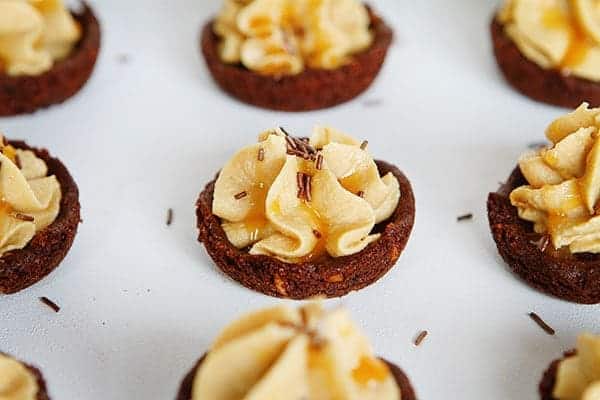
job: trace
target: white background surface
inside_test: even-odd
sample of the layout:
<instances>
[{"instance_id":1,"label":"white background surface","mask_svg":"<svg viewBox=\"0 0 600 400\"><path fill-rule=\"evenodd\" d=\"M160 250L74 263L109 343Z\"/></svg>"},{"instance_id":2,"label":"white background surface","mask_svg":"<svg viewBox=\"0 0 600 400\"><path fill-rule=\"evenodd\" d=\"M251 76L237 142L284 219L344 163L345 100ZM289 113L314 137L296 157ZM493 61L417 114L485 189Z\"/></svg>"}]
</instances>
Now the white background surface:
<instances>
[{"instance_id":1,"label":"white background surface","mask_svg":"<svg viewBox=\"0 0 600 400\"><path fill-rule=\"evenodd\" d=\"M24 117L0 119L0 127L11 138L21 138L36 146L46 146L66 163L79 184L84 221L72 249L62 266L47 279L18 295L0 297L0 349L43 367L54 400L87 400L174 399L180 380L224 325L243 313L278 301L245 289L219 273L196 238L194 203L201 188L240 146L254 142L257 132L280 124L306 136L315 123L328 124L370 141L370 150L379 158L396 163L412 180L417 201L416 226L398 265L378 284L328 304L346 304L371 338L378 353L400 365L409 374L421 399L536 400L538 381L549 362L574 345L575 335L583 329L600 332L599 307L570 304L535 292L509 273L499 258L489 232L485 208L487 193L509 174L527 143L542 140L544 127L563 110L531 102L510 90L503 82L493 60L488 30L489 19L497 0L372 1L396 31L396 39L380 77L367 93L347 105L324 111L302 114L275 113L243 105L225 96L212 82L196 49L200 25L219 9L219 1L193 0L98 0L93 3L103 25L103 47L94 77L77 97L62 105ZM526 315L534 309L558 330L555 337L546 336ZM63 307L58 315L39 303L38 296L47 296ZM419 349L412 346L413 337L424 328L431 333ZM474 222L456 223L457 215L473 211ZM165 214L170 206L175 211L173 226L165 227ZM119 63L120 54L128 54L129 63ZM364 105L375 100L380 106Z\"/></svg>"}]
</instances>

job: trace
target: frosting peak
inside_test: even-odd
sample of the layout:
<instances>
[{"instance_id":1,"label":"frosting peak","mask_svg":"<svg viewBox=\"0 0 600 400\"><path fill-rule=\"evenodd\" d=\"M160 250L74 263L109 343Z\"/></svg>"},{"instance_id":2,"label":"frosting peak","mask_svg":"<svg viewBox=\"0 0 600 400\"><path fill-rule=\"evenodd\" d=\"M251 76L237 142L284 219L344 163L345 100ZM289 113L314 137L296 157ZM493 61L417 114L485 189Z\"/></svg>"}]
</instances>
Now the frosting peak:
<instances>
[{"instance_id":1,"label":"frosting peak","mask_svg":"<svg viewBox=\"0 0 600 400\"><path fill-rule=\"evenodd\" d=\"M534 229L537 233L550 235L555 248L567 247L573 253L587 252L600 254L600 218L598 214L598 201L600 197L600 140L598 130L600 126L600 109L589 109L585 102L572 113L558 119L551 124L546 133L549 140L553 143L551 147L527 153L519 161L520 170L529 184L515 189L510 195L511 203L518 208L519 216L523 219L534 223Z\"/></svg>"},{"instance_id":2,"label":"frosting peak","mask_svg":"<svg viewBox=\"0 0 600 400\"><path fill-rule=\"evenodd\" d=\"M223 219L222 225L230 242L238 248L250 247L250 253L273 256L288 262L308 261L326 252L334 258L357 253L379 238L379 234L372 234L374 225L389 218L396 209L400 196L399 183L392 173L381 177L374 161L361 143L337 130L317 127L309 141L293 138L280 129L260 134L259 143L242 149L223 168L215 184L213 203L213 213Z\"/></svg>"},{"instance_id":3,"label":"frosting peak","mask_svg":"<svg viewBox=\"0 0 600 400\"><path fill-rule=\"evenodd\" d=\"M50 225L58 216L61 198L61 191L59 183L55 176L47 176L47 167L44 161L37 157L32 151L16 149L9 145L0 145L0 256L12 250L22 249L29 243L36 233ZM3 138L0 134L0 144Z\"/></svg>"},{"instance_id":4,"label":"frosting peak","mask_svg":"<svg viewBox=\"0 0 600 400\"><path fill-rule=\"evenodd\" d=\"M309 399L330 400L400 400L400 390L386 364L375 357L367 340L356 328L345 310L339 309L327 312L319 304L311 304L298 310L282 306L264 310L243 317L229 326L216 341L198 370L193 385L193 400L209 399L217 400Z\"/></svg>"},{"instance_id":5,"label":"frosting peak","mask_svg":"<svg viewBox=\"0 0 600 400\"><path fill-rule=\"evenodd\" d=\"M267 75L292 75L300 73L308 66L313 68L334 69L346 63L352 55L369 47L374 37L369 29L370 18L366 7L356 0L225 0L225 4L213 27L215 33L221 38L220 55L222 61L226 63L240 63L250 70Z\"/></svg>"},{"instance_id":6,"label":"frosting peak","mask_svg":"<svg viewBox=\"0 0 600 400\"><path fill-rule=\"evenodd\" d=\"M505 26L505 32L514 42L526 57L540 66L547 69L553 68L589 80L600 81L600 0L507 0L505 5L499 14L499 19Z\"/></svg>"},{"instance_id":7,"label":"frosting peak","mask_svg":"<svg viewBox=\"0 0 600 400\"><path fill-rule=\"evenodd\" d=\"M0 353L0 399L5 400L36 400L39 389L36 378L22 363Z\"/></svg>"},{"instance_id":8,"label":"frosting peak","mask_svg":"<svg viewBox=\"0 0 600 400\"><path fill-rule=\"evenodd\" d=\"M596 400L600 399L600 336L596 336L589 334L583 334L578 338L577 347L577 354L567 358L560 363L557 373L557 377L553 395L558 400Z\"/></svg>"},{"instance_id":9,"label":"frosting peak","mask_svg":"<svg viewBox=\"0 0 600 400\"><path fill-rule=\"evenodd\" d=\"M81 36L80 28L61 0L0 0L0 71L12 76L25 75L38 75L50 69L55 62L64 58L68 55Z\"/></svg>"}]
</instances>

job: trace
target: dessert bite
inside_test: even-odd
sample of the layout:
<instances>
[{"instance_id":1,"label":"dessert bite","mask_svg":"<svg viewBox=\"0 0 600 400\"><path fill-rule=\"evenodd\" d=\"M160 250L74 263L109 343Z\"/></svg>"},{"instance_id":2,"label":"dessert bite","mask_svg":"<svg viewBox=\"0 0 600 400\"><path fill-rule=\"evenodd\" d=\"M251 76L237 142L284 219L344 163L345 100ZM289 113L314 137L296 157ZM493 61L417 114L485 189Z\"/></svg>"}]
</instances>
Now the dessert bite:
<instances>
[{"instance_id":1,"label":"dessert bite","mask_svg":"<svg viewBox=\"0 0 600 400\"><path fill-rule=\"evenodd\" d=\"M520 158L518 166L498 193L491 193L488 199L488 212L491 229L500 253L504 259L517 274L532 286L552 295L574 302L585 303L600 303L600 209L598 201L600 197L600 109L591 109L584 103L573 112L554 121L547 129L546 134L552 145L526 153Z\"/></svg>"},{"instance_id":2,"label":"dessert bite","mask_svg":"<svg viewBox=\"0 0 600 400\"><path fill-rule=\"evenodd\" d=\"M0 399L7 400L49 400L45 382L41 372L36 368L23 363L7 355L0 352Z\"/></svg>"},{"instance_id":3,"label":"dessert bite","mask_svg":"<svg viewBox=\"0 0 600 400\"><path fill-rule=\"evenodd\" d=\"M367 6L356 0L225 0L223 8L216 18L208 22L202 32L201 45L203 54L213 78L224 91L244 102L265 108L288 111L303 111L330 107L352 99L368 88L379 72L393 37L392 30Z\"/></svg>"},{"instance_id":4,"label":"dessert bite","mask_svg":"<svg viewBox=\"0 0 600 400\"><path fill-rule=\"evenodd\" d=\"M578 338L576 351L567 352L562 359L554 361L544 375L539 388L542 400L596 400L600 399L600 336L588 334L583 334Z\"/></svg>"},{"instance_id":5,"label":"dessert bite","mask_svg":"<svg viewBox=\"0 0 600 400\"><path fill-rule=\"evenodd\" d=\"M326 311L318 304L310 304L298 309L282 306L258 311L241 318L226 328L183 381L176 400L283 399L316 399L415 400L416 396L408 378L397 366L375 356L368 341L351 320L348 312L342 308Z\"/></svg>"},{"instance_id":6,"label":"dessert bite","mask_svg":"<svg viewBox=\"0 0 600 400\"><path fill-rule=\"evenodd\" d=\"M491 28L494 50L497 61L507 81L516 89L532 99L569 108L576 108L583 100L600 107L600 9L596 0L549 0L545 1L529 0L505 0L505 4L494 17Z\"/></svg>"},{"instance_id":7,"label":"dessert bite","mask_svg":"<svg viewBox=\"0 0 600 400\"><path fill-rule=\"evenodd\" d=\"M243 148L228 161L215 180L209 183L201 194L197 203L199 238L216 264L228 275L245 286L272 296L301 299L319 295L340 296L374 283L395 264L407 242L414 222L415 209L413 193L409 182L398 168L382 161L373 161L366 144L334 129L317 127L310 139L294 138L281 128L262 133L257 144Z\"/></svg>"},{"instance_id":8,"label":"dessert bite","mask_svg":"<svg viewBox=\"0 0 600 400\"><path fill-rule=\"evenodd\" d=\"M29 147L24 142L14 141L7 142L0 134L0 293L9 294L17 292L39 281L57 267L66 255L72 244L80 221L80 212L78 188L64 165L57 159L50 156L47 151Z\"/></svg>"},{"instance_id":9,"label":"dessert bite","mask_svg":"<svg viewBox=\"0 0 600 400\"><path fill-rule=\"evenodd\" d=\"M90 76L95 64L100 44L100 31L98 22L90 8L86 4L81 12L71 14L61 0L0 0L0 117L32 112L40 108L62 102L76 93L83 86Z\"/></svg>"}]
</instances>

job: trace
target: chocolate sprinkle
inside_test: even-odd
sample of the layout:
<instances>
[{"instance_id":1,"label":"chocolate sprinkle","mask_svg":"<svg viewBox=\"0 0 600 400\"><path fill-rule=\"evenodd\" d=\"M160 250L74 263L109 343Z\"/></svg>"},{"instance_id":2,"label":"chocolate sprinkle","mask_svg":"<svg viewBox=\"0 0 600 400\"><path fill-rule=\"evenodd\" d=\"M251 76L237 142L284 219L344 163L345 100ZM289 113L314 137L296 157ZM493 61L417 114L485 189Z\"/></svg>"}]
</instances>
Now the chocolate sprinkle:
<instances>
[{"instance_id":1,"label":"chocolate sprinkle","mask_svg":"<svg viewBox=\"0 0 600 400\"><path fill-rule=\"evenodd\" d=\"M368 145L368 141L366 140L365 140L361 143L360 147L363 151L364 150L366 149Z\"/></svg>"},{"instance_id":2,"label":"chocolate sprinkle","mask_svg":"<svg viewBox=\"0 0 600 400\"><path fill-rule=\"evenodd\" d=\"M319 230L313 229L313 233L314 235L317 239L321 239L322 238L322 234L318 231Z\"/></svg>"},{"instance_id":3,"label":"chocolate sprinkle","mask_svg":"<svg viewBox=\"0 0 600 400\"><path fill-rule=\"evenodd\" d=\"M307 201L310 202L312 201L312 193L311 195L312 189L312 176L306 174L305 173L303 177L304 179L304 188L305 192L304 194Z\"/></svg>"},{"instance_id":4,"label":"chocolate sprinkle","mask_svg":"<svg viewBox=\"0 0 600 400\"><path fill-rule=\"evenodd\" d=\"M471 220L473 219L473 215L472 213L468 213L457 217L457 221L460 222L464 221Z\"/></svg>"},{"instance_id":5,"label":"chocolate sprinkle","mask_svg":"<svg viewBox=\"0 0 600 400\"><path fill-rule=\"evenodd\" d=\"M167 212L166 225L169 226L172 224L173 220L173 209L171 208L169 208Z\"/></svg>"},{"instance_id":6,"label":"chocolate sprinkle","mask_svg":"<svg viewBox=\"0 0 600 400\"><path fill-rule=\"evenodd\" d=\"M282 133L284 133L284 135L289 136L291 136L284 128L280 126L279 128Z\"/></svg>"},{"instance_id":7,"label":"chocolate sprinkle","mask_svg":"<svg viewBox=\"0 0 600 400\"><path fill-rule=\"evenodd\" d=\"M428 335L428 331L424 330L425 331L421 331L417 337L415 338L414 345L418 347L418 346L422 345L421 344L427 336Z\"/></svg>"},{"instance_id":8,"label":"chocolate sprinkle","mask_svg":"<svg viewBox=\"0 0 600 400\"><path fill-rule=\"evenodd\" d=\"M20 213L16 213L12 215L15 216L13 217L22 221L28 222L32 222L36 219L32 216Z\"/></svg>"},{"instance_id":9,"label":"chocolate sprinkle","mask_svg":"<svg viewBox=\"0 0 600 400\"><path fill-rule=\"evenodd\" d=\"M299 172L298 171L296 177L297 189L298 187L297 193L297 197L301 199L302 198L304 197L305 187L304 189L304 184L303 173Z\"/></svg>"},{"instance_id":10,"label":"chocolate sprinkle","mask_svg":"<svg viewBox=\"0 0 600 400\"><path fill-rule=\"evenodd\" d=\"M44 304L50 308L56 313L57 313L60 311L60 307L54 302L48 298L44 296L45 297L40 297L39 300Z\"/></svg>"},{"instance_id":11,"label":"chocolate sprinkle","mask_svg":"<svg viewBox=\"0 0 600 400\"><path fill-rule=\"evenodd\" d=\"M265 153L264 148L260 147L258 151L258 157L257 155L258 161L264 161L264 159Z\"/></svg>"},{"instance_id":12,"label":"chocolate sprinkle","mask_svg":"<svg viewBox=\"0 0 600 400\"><path fill-rule=\"evenodd\" d=\"M530 143L526 146L530 149L538 149L543 148L547 146L547 143L543 142L533 142L531 143Z\"/></svg>"},{"instance_id":13,"label":"chocolate sprinkle","mask_svg":"<svg viewBox=\"0 0 600 400\"><path fill-rule=\"evenodd\" d=\"M236 194L234 197L236 200L239 200L247 196L249 194L245 191L243 191L241 192Z\"/></svg>"},{"instance_id":14,"label":"chocolate sprinkle","mask_svg":"<svg viewBox=\"0 0 600 400\"><path fill-rule=\"evenodd\" d=\"M541 252L545 252L545 251L550 243L550 238L548 235L544 235L537 241L532 241L531 243L535 245Z\"/></svg>"},{"instance_id":15,"label":"chocolate sprinkle","mask_svg":"<svg viewBox=\"0 0 600 400\"><path fill-rule=\"evenodd\" d=\"M355 194L359 197L364 198L364 193L365 195L364 191L360 190L362 191L359 191Z\"/></svg>"},{"instance_id":16,"label":"chocolate sprinkle","mask_svg":"<svg viewBox=\"0 0 600 400\"><path fill-rule=\"evenodd\" d=\"M534 312L529 312L529 317L542 329L549 335L555 335L555 330L546 323L539 315Z\"/></svg>"},{"instance_id":17,"label":"chocolate sprinkle","mask_svg":"<svg viewBox=\"0 0 600 400\"><path fill-rule=\"evenodd\" d=\"M323 161L324 159L322 154L318 154L316 159L315 166L315 167L317 170L321 170L323 165Z\"/></svg>"}]
</instances>

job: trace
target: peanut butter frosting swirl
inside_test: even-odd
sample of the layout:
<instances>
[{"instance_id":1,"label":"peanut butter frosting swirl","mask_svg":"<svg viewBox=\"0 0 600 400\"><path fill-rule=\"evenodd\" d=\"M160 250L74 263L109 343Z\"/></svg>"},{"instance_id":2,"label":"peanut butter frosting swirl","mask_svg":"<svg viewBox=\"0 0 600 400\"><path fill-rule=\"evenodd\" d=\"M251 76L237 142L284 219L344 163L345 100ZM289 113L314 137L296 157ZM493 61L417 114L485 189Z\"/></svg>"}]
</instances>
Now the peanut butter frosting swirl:
<instances>
[{"instance_id":1,"label":"peanut butter frosting swirl","mask_svg":"<svg viewBox=\"0 0 600 400\"><path fill-rule=\"evenodd\" d=\"M0 353L0 400L36 400L39 389L36 378L24 364L14 359Z\"/></svg>"},{"instance_id":2,"label":"peanut butter frosting swirl","mask_svg":"<svg viewBox=\"0 0 600 400\"><path fill-rule=\"evenodd\" d=\"M600 336L588 334L583 334L578 338L576 355L567 358L559 363L553 395L558 400L600 400Z\"/></svg>"},{"instance_id":3,"label":"peanut butter frosting swirl","mask_svg":"<svg viewBox=\"0 0 600 400\"><path fill-rule=\"evenodd\" d=\"M544 69L557 69L567 74L594 81L600 81L600 0L507 0L498 15L499 20L504 24L505 32L518 47L524 56Z\"/></svg>"},{"instance_id":4,"label":"peanut butter frosting swirl","mask_svg":"<svg viewBox=\"0 0 600 400\"><path fill-rule=\"evenodd\" d=\"M81 29L64 5L62 0L0 0L0 71L12 76L27 75L38 75L51 69L55 62L67 57L81 37Z\"/></svg>"},{"instance_id":5,"label":"peanut butter frosting swirl","mask_svg":"<svg viewBox=\"0 0 600 400\"><path fill-rule=\"evenodd\" d=\"M213 30L221 38L220 57L223 62L233 64L240 63L249 70L268 75L292 75L300 73L307 67L322 69L335 69L350 61L352 55L369 48L373 40L373 35L370 29L370 16L365 6L357 0L225 0L224 7L214 23Z\"/></svg>"},{"instance_id":6,"label":"peanut butter frosting swirl","mask_svg":"<svg viewBox=\"0 0 600 400\"><path fill-rule=\"evenodd\" d=\"M54 222L60 211L61 191L59 183L55 176L47 176L48 170L44 161L36 156L32 151L16 149L9 145L0 145L1 149L0 156L0 256L10 251L24 248L36 234ZM0 135L0 144L3 139Z\"/></svg>"},{"instance_id":7,"label":"peanut butter frosting swirl","mask_svg":"<svg viewBox=\"0 0 600 400\"><path fill-rule=\"evenodd\" d=\"M549 235L555 248L559 249L565 247L573 253L600 253L600 220L598 202L600 195L600 143L598 130L600 126L600 109L589 109L585 102L573 112L554 121L548 128L546 134L552 145L523 155L519 162L520 169L529 184L515 189L510 195L511 202L518 210L520 218L534 223L534 229L537 233Z\"/></svg>"},{"instance_id":8,"label":"peanut butter frosting swirl","mask_svg":"<svg viewBox=\"0 0 600 400\"><path fill-rule=\"evenodd\" d=\"M256 312L243 317L226 328L217 339L196 373L193 385L192 400L254 400L277 399L360 400L401 400L400 390L387 365L375 357L367 340L358 330L344 309L325 311L319 304L311 304L299 309L281 306Z\"/></svg>"},{"instance_id":9,"label":"peanut butter frosting swirl","mask_svg":"<svg viewBox=\"0 0 600 400\"><path fill-rule=\"evenodd\" d=\"M400 198L399 182L391 173L382 178L365 145L334 129L317 127L308 141L293 138L279 128L259 135L259 143L242 149L224 166L215 184L213 203L213 213L222 219L222 226L230 242L236 247L241 249L249 247L250 254L271 256L293 263L311 260L327 252L332 258L358 253L381 236L372 233L374 225L387 219L394 213Z\"/></svg>"}]
</instances>

